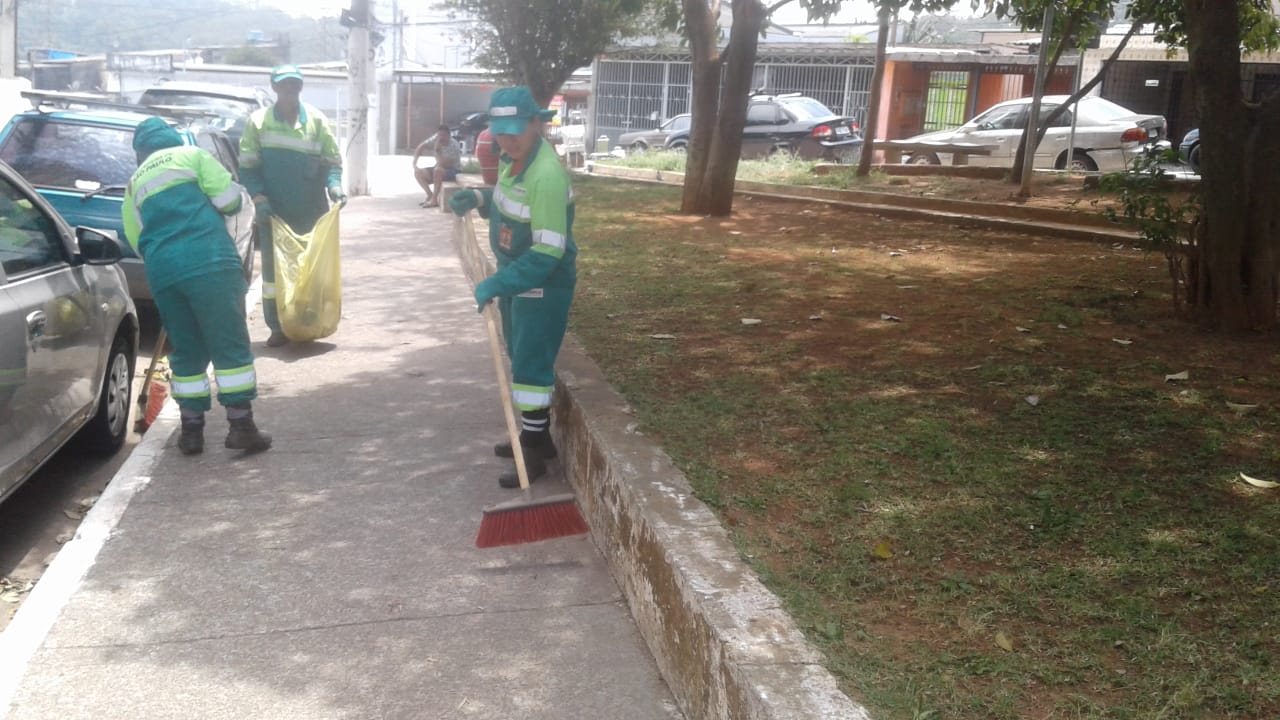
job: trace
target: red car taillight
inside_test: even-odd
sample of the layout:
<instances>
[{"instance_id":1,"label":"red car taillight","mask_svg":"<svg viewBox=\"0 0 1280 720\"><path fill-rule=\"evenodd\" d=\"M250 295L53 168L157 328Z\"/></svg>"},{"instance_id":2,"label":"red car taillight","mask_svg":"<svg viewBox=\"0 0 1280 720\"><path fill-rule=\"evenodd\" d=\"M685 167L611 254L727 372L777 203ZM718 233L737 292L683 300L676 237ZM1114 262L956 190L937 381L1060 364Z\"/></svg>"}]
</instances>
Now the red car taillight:
<instances>
[{"instance_id":1,"label":"red car taillight","mask_svg":"<svg viewBox=\"0 0 1280 720\"><path fill-rule=\"evenodd\" d=\"M816 138L823 139L834 137L835 133L833 128L827 125L819 125L812 128L811 135Z\"/></svg>"},{"instance_id":2,"label":"red car taillight","mask_svg":"<svg viewBox=\"0 0 1280 720\"><path fill-rule=\"evenodd\" d=\"M1121 137L1121 143L1140 142L1145 142L1148 137L1148 133L1146 129L1139 127L1134 127L1124 131Z\"/></svg>"}]
</instances>

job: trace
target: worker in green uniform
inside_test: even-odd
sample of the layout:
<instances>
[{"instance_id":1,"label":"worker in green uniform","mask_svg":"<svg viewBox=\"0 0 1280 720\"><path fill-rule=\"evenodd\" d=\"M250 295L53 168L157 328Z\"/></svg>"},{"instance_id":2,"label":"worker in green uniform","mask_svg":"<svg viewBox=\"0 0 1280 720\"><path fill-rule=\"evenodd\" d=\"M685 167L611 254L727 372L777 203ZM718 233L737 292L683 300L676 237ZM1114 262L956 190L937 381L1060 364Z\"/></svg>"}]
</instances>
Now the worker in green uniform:
<instances>
[{"instance_id":1,"label":"worker in green uniform","mask_svg":"<svg viewBox=\"0 0 1280 720\"><path fill-rule=\"evenodd\" d=\"M275 348L290 342L280 326L276 304L275 267L271 221L273 215L287 224L297 235L310 232L319 218L329 209L329 202L343 202L341 155L327 119L321 111L299 99L304 84L302 73L295 65L282 65L272 69L271 84L278 100L270 107L261 109L251 115L241 139L240 165L242 181L254 199L258 220L258 238L261 249L264 318L271 332L267 345Z\"/></svg>"},{"instance_id":2,"label":"worker in green uniform","mask_svg":"<svg viewBox=\"0 0 1280 720\"><path fill-rule=\"evenodd\" d=\"M545 460L555 457L556 450L550 436L550 409L555 376L553 366L564 336L576 282L576 247L572 235L574 203L568 176L552 146L542 137L543 122L556 112L539 107L527 87L502 88L492 95L489 109L490 129L502 151L498 184L493 189L464 189L454 193L449 206L459 217L475 207L489 222L489 240L497 262L496 273L476 285L475 298L480 310L496 297L512 366L512 395L522 415L521 443L530 480L546 474ZM514 469L500 475L499 484L505 488L519 487ZM494 453L502 457L514 457L510 443L498 443Z\"/></svg>"},{"instance_id":3,"label":"worker in green uniform","mask_svg":"<svg viewBox=\"0 0 1280 720\"><path fill-rule=\"evenodd\" d=\"M189 455L203 452L204 415L211 407L211 388L206 368L213 362L220 403L225 407L230 427L224 447L253 452L269 449L272 439L256 427L250 402L256 397L256 376L245 311L246 284L238 251L222 216L237 213L241 204L241 188L217 159L201 148L185 145L179 133L158 117L148 118L137 126L132 143L140 165L127 185L122 211L126 239L143 260L146 276L170 343L171 391L181 412L180 451Z\"/></svg>"}]
</instances>

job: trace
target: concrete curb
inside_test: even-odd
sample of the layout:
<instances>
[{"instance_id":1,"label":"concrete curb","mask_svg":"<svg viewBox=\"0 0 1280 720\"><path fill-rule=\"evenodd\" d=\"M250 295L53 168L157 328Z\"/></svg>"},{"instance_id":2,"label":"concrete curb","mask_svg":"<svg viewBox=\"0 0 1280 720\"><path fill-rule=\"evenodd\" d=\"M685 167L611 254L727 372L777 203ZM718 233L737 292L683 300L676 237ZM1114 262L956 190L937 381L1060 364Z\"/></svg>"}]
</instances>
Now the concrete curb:
<instances>
[{"instance_id":1,"label":"concrete curb","mask_svg":"<svg viewBox=\"0 0 1280 720\"><path fill-rule=\"evenodd\" d=\"M889 193L744 181L737 181L735 191L739 194L794 200L827 202L888 217L935 220L968 226L1049 236L1114 243L1132 243L1139 240L1138 232L1128 226L1113 222L1100 213L1061 210L1010 204L919 197ZM604 166L596 164L590 174L636 181L679 184L683 182L684 173Z\"/></svg>"},{"instance_id":2,"label":"concrete curb","mask_svg":"<svg viewBox=\"0 0 1280 720\"><path fill-rule=\"evenodd\" d=\"M715 515L695 497L687 480L661 449L638 432L624 400L610 387L602 372L571 337L559 355L554 430L565 470L593 535L671 692L688 718L727 720L871 720L867 711L847 697L780 603L745 564ZM472 283L492 273L493 263L487 249L477 242L471 214L456 223L452 240Z\"/></svg>"},{"instance_id":3,"label":"concrete curb","mask_svg":"<svg viewBox=\"0 0 1280 720\"><path fill-rule=\"evenodd\" d=\"M180 425L180 412L171 395L155 420L104 489L98 500L84 517L73 538L61 548L0 637L0 656L4 661L0 671L0 718L7 716L14 696L32 658L42 645L65 605L80 586L102 548L115 530L133 498L150 483L152 470L162 457L168 441ZM247 317L251 318L260 304L262 280L256 277L246 296Z\"/></svg>"}]
</instances>

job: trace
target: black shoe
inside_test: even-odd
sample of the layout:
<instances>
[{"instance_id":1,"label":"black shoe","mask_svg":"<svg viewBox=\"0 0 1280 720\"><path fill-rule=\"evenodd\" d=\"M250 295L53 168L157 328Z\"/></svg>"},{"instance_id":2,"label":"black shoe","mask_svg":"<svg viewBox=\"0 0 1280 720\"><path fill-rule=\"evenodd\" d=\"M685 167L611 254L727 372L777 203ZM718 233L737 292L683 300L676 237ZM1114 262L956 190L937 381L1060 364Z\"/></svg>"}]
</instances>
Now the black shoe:
<instances>
[{"instance_id":1,"label":"black shoe","mask_svg":"<svg viewBox=\"0 0 1280 720\"><path fill-rule=\"evenodd\" d=\"M532 483L546 474L546 465L541 453L525 450L523 454L529 482ZM514 466L509 470L504 472L500 475L498 481L501 488L508 489L520 488L520 484L517 470Z\"/></svg>"},{"instance_id":2,"label":"black shoe","mask_svg":"<svg viewBox=\"0 0 1280 720\"><path fill-rule=\"evenodd\" d=\"M279 347L288 344L290 341L288 337L281 331L273 331L265 344L269 347Z\"/></svg>"},{"instance_id":3,"label":"black shoe","mask_svg":"<svg viewBox=\"0 0 1280 720\"><path fill-rule=\"evenodd\" d=\"M204 448L204 439L203 435L204 423L202 420L198 422L182 422L178 443L178 447L182 454L189 456L202 453Z\"/></svg>"},{"instance_id":4,"label":"black shoe","mask_svg":"<svg viewBox=\"0 0 1280 720\"><path fill-rule=\"evenodd\" d=\"M230 430L224 442L225 449L241 450L251 453L261 452L270 449L272 445L272 439L270 435L259 431L251 416L230 421Z\"/></svg>"},{"instance_id":5,"label":"black shoe","mask_svg":"<svg viewBox=\"0 0 1280 720\"><path fill-rule=\"evenodd\" d=\"M494 452L495 456L503 458L514 458L514 452L510 441L504 441L494 445ZM549 460L557 457L557 450L552 441L548 438L542 445L542 458Z\"/></svg>"}]
</instances>

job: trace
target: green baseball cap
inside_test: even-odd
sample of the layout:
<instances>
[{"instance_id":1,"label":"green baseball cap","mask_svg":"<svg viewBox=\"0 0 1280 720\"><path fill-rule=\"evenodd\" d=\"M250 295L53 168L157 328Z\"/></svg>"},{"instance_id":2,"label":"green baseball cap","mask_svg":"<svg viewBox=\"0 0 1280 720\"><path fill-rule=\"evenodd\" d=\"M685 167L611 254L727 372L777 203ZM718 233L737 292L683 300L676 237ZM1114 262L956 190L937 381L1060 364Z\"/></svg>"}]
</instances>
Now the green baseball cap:
<instances>
[{"instance_id":1,"label":"green baseball cap","mask_svg":"<svg viewBox=\"0 0 1280 720\"><path fill-rule=\"evenodd\" d=\"M303 79L302 71L296 65L290 64L284 64L274 67L271 74L271 81L273 84L288 79L295 78L299 80Z\"/></svg>"},{"instance_id":2,"label":"green baseball cap","mask_svg":"<svg viewBox=\"0 0 1280 720\"><path fill-rule=\"evenodd\" d=\"M527 87L519 86L496 90L492 96L488 111L491 135L518 135L524 132L530 119L537 118L545 120L554 116L557 111L540 108Z\"/></svg>"}]
</instances>

